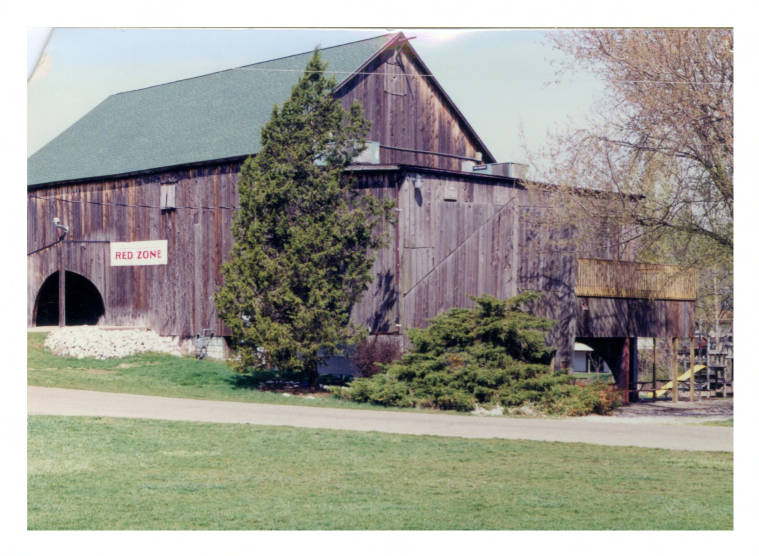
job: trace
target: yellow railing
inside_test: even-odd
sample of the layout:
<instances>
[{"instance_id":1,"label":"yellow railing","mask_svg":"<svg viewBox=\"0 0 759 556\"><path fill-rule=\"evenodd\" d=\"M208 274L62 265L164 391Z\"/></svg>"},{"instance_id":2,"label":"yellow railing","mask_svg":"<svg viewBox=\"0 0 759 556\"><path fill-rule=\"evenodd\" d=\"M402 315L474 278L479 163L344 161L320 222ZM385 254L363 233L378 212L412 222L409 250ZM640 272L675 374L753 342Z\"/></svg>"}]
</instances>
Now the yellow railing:
<instances>
[{"instance_id":1,"label":"yellow railing","mask_svg":"<svg viewBox=\"0 0 759 556\"><path fill-rule=\"evenodd\" d=\"M696 272L678 266L657 264L581 258L578 262L578 271L575 291L577 296L681 300L695 300L697 292Z\"/></svg>"}]
</instances>

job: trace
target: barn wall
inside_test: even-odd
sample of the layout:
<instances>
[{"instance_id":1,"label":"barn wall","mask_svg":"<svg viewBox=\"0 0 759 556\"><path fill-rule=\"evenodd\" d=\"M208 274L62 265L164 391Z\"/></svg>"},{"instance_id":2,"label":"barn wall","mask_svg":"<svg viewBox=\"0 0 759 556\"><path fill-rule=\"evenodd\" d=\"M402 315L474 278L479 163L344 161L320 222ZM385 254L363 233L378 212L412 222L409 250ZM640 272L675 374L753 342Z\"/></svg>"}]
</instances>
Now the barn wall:
<instances>
[{"instance_id":1,"label":"barn wall","mask_svg":"<svg viewBox=\"0 0 759 556\"><path fill-rule=\"evenodd\" d=\"M452 307L472 307L471 297L487 294L504 299L531 289L543 294L528 307L534 313L554 320L556 324L547 339L558 349L558 363L571 363L575 337L688 336L693 327L693 302L682 302L576 298L577 256L611 259L619 257L630 260L635 258L635 249L619 250L617 230L608 223L599 224L606 231L595 234L599 241L578 245L573 236L571 220L557 216L556 207L561 208L560 200L550 190L522 187L509 180L489 180L469 175L438 174L420 171L404 174L399 192L400 224L400 319L403 329L426 326L429 319ZM590 311L578 310L583 305L590 305Z\"/></svg>"},{"instance_id":2,"label":"barn wall","mask_svg":"<svg viewBox=\"0 0 759 556\"><path fill-rule=\"evenodd\" d=\"M516 293L516 287L513 258L516 205L519 190L510 182L487 181L477 177L413 173L404 177L400 193L400 245L401 269L400 276L401 322L404 328L426 326L427 320L452 307L468 307L474 305L469 297L487 294L499 297L508 297Z\"/></svg>"},{"instance_id":3,"label":"barn wall","mask_svg":"<svg viewBox=\"0 0 759 556\"><path fill-rule=\"evenodd\" d=\"M400 281L401 321L404 330L410 327L424 327L429 319L452 307L472 307L471 297L487 294L506 299L527 290L541 291L545 294L529 308L537 314L553 319L558 323L548 338L564 356L571 358L575 334L574 287L576 256L568 246L569 236L566 227L546 217L545 208L556 202L549 195L534 192L509 180L493 180L467 175L444 175L425 173L410 173L404 178L400 192L400 227L401 261Z\"/></svg>"},{"instance_id":4,"label":"barn wall","mask_svg":"<svg viewBox=\"0 0 759 556\"><path fill-rule=\"evenodd\" d=\"M377 232L385 237L386 245L374 254L374 261L371 273L373 280L363 297L354 305L350 318L355 324L363 326L373 333L386 334L395 334L399 331L396 325L398 312L398 302L396 278L395 238L396 226L392 224L385 224ZM382 201L395 200L396 193L397 172L368 174L360 175L355 182L358 186Z\"/></svg>"},{"instance_id":5,"label":"barn wall","mask_svg":"<svg viewBox=\"0 0 759 556\"><path fill-rule=\"evenodd\" d=\"M222 164L158 174L79 184L63 185L30 191L28 196L27 253L39 251L27 257L27 282L28 324L33 325L36 297L43 282L58 269L58 253L63 250L65 269L82 275L93 283L102 296L106 311L101 324L120 326L145 326L165 335L192 336L209 327L216 334L226 335L228 331L216 316L213 294L222 283L221 264L228 259L233 240L231 232L233 209L237 204L237 176L240 164ZM379 231L387 236L388 245L376 253L372 273L375 280L353 311L354 322L362 323L375 332L394 333L397 313L394 237L395 226L389 225ZM110 267L109 242L154 240L167 239L168 265ZM357 185L381 199L394 199L396 173L385 172L362 177ZM160 211L159 197L161 184L174 184L176 188L176 210ZM70 229L65 241L57 244L52 218L58 216Z\"/></svg>"},{"instance_id":6,"label":"barn wall","mask_svg":"<svg viewBox=\"0 0 759 556\"><path fill-rule=\"evenodd\" d=\"M372 124L367 139L381 143L380 154L382 164L403 164L461 171L462 158L450 157L391 149L391 147L456 155L474 160L477 151L481 150L472 134L467 131L451 106L429 78L423 77L424 71L404 49L387 51L374 60L367 68L349 82L336 94L346 109L357 99L364 108L364 115Z\"/></svg>"},{"instance_id":7,"label":"barn wall","mask_svg":"<svg viewBox=\"0 0 759 556\"><path fill-rule=\"evenodd\" d=\"M548 194L518 186L512 181L410 169L359 173L357 186L382 199L398 199L398 222L381 230L388 243L375 254L371 286L352 310L352 320L374 333L392 334L427 325L428 320L448 308L473 306L470 297L488 294L504 299L526 290L543 291L543 296L531 309L557 322L549 340L558 347L561 360L571 358L574 337L691 336L693 328L693 303L599 298L576 298L574 291L577 252L568 244L568 229L550 218L550 208L556 201ZM57 270L58 251L63 250L66 270L86 276L100 290L106 309L103 324L150 327L163 335L191 336L208 327L218 334L228 333L216 316L213 295L222 282L221 263L227 259L232 244L231 227L234 211L222 207L236 207L238 164L224 164L107 181L59 186L30 192L28 222L28 253L54 243L57 237L51 222L55 215L71 228L66 241L28 256L28 321L31 326L36 296L44 280ZM136 267L110 267L108 242L152 240L168 240L168 265ZM159 210L160 185L175 183L177 210ZM607 246L584 246L582 256L612 258Z\"/></svg>"},{"instance_id":8,"label":"barn wall","mask_svg":"<svg viewBox=\"0 0 759 556\"><path fill-rule=\"evenodd\" d=\"M215 315L213 294L221 279L220 264L228 255L233 240L230 233L233 210L216 208L236 206L236 182L239 163L187 169L179 171L89 183L64 185L30 191L28 203L27 251L31 252L53 243L57 237L51 220L56 215L70 230L64 242L28 256L28 321L32 325L35 298L44 280L57 269L58 250L63 249L66 270L81 274L93 282L102 295L106 308L103 324L147 326L164 335L190 336L210 327L217 335L225 331ZM168 264L136 267L110 267L109 242L154 240L167 239ZM160 186L165 183L175 184L177 210L163 211L159 207Z\"/></svg>"}]
</instances>

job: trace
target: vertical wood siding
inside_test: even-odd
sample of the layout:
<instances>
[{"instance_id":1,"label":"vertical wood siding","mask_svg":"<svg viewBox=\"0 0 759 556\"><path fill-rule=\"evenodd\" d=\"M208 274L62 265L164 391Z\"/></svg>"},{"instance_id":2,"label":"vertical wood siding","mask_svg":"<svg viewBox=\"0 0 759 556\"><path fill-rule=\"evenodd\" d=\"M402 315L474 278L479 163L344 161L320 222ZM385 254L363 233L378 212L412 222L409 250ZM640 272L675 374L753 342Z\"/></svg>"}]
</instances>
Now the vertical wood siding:
<instances>
[{"instance_id":1,"label":"vertical wood siding","mask_svg":"<svg viewBox=\"0 0 759 556\"><path fill-rule=\"evenodd\" d=\"M398 299L396 286L395 271L395 226L391 224L386 224L376 231L385 237L386 245L374 254L374 262L371 270L372 282L363 296L354 306L350 317L354 323L367 328L370 332L384 334L399 332L396 325ZM355 184L366 192L383 201L395 199L395 187L396 173L360 176Z\"/></svg>"},{"instance_id":2,"label":"vertical wood siding","mask_svg":"<svg viewBox=\"0 0 759 556\"><path fill-rule=\"evenodd\" d=\"M37 294L44 280L57 271L57 251L63 248L66 270L83 275L98 288L106 307L103 323L109 325L147 326L164 335L190 336L208 327L218 335L227 332L216 316L213 295L221 280L221 262L227 258L232 243L231 232L233 210L203 207L236 206L236 179L239 163L187 169L181 171L90 183L66 185L35 190L29 193L27 251L32 252L54 242L57 238L51 220L56 215L70 230L65 241L28 257L28 319L31 324ZM137 241L167 239L168 264L136 267L110 267L109 241ZM175 183L177 210L160 210L160 188L163 183Z\"/></svg>"},{"instance_id":3,"label":"vertical wood siding","mask_svg":"<svg viewBox=\"0 0 759 556\"><path fill-rule=\"evenodd\" d=\"M404 49L386 51L370 64L361 74L354 77L337 95L346 109L356 100L364 107L364 115L372 123L368 138L381 144L380 155L382 164L405 164L460 171L463 159L388 148L395 147L413 150L456 155L473 159L479 149L476 139L467 130L450 105L429 78L425 77L422 69Z\"/></svg>"},{"instance_id":4,"label":"vertical wood siding","mask_svg":"<svg viewBox=\"0 0 759 556\"><path fill-rule=\"evenodd\" d=\"M401 306L401 321L404 328L425 326L428 320L448 308L472 306L471 296L487 294L499 297L507 297L516 293L511 279L512 255L511 229L514 224L515 206L520 190L504 182L479 182L474 177L409 174L402 184L400 197L401 276L400 284ZM454 192L457 201L445 200L445 192Z\"/></svg>"}]
</instances>

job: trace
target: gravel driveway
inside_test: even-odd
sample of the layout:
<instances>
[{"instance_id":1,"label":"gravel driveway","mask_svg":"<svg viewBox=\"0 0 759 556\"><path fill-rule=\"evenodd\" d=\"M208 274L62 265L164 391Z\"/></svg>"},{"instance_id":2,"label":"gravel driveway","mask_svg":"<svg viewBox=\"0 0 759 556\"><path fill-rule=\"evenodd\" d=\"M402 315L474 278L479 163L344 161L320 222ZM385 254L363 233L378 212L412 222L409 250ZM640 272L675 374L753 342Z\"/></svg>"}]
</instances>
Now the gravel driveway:
<instances>
[{"instance_id":1,"label":"gravel driveway","mask_svg":"<svg viewBox=\"0 0 759 556\"><path fill-rule=\"evenodd\" d=\"M171 398L28 386L28 414L34 415L94 416L155 419L285 426L473 438L493 438L586 443L617 446L632 446L684 450L733 451L733 428L720 427L689 425L654 422L639 418L633 420L599 416L557 419L514 418L326 408Z\"/></svg>"}]
</instances>

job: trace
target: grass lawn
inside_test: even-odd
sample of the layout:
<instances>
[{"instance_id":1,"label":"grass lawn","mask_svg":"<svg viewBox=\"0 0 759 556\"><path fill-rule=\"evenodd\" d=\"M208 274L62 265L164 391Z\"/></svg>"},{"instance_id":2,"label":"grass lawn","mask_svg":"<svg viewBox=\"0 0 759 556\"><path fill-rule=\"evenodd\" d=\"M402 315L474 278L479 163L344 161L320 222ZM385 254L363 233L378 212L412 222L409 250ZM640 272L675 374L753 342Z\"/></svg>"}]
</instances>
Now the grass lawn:
<instances>
[{"instance_id":1,"label":"grass lawn","mask_svg":"<svg viewBox=\"0 0 759 556\"><path fill-rule=\"evenodd\" d=\"M678 451L523 441L477 440L257 426L118 419L31 416L28 421L28 528L33 529L453 529L731 529L733 525L732 454Z\"/></svg>"},{"instance_id":2,"label":"grass lawn","mask_svg":"<svg viewBox=\"0 0 759 556\"><path fill-rule=\"evenodd\" d=\"M261 391L245 377L232 372L224 361L198 360L192 357L180 357L157 353L141 354L118 359L95 360L59 357L44 348L45 333L29 332L27 348L28 385L187 398L266 403L308 405L313 406L366 409L368 405L342 400L329 396L311 399L295 396L285 396L280 393ZM380 406L371 406L372 409L384 409Z\"/></svg>"},{"instance_id":3,"label":"grass lawn","mask_svg":"<svg viewBox=\"0 0 759 556\"><path fill-rule=\"evenodd\" d=\"M613 381L613 377L612 373L604 373L584 372L570 371L569 374L572 378L577 379L591 381L602 381L604 382Z\"/></svg>"},{"instance_id":4,"label":"grass lawn","mask_svg":"<svg viewBox=\"0 0 759 556\"><path fill-rule=\"evenodd\" d=\"M730 427L734 426L733 422L733 418L722 420L706 421L698 423L700 425L715 426Z\"/></svg>"}]
</instances>

